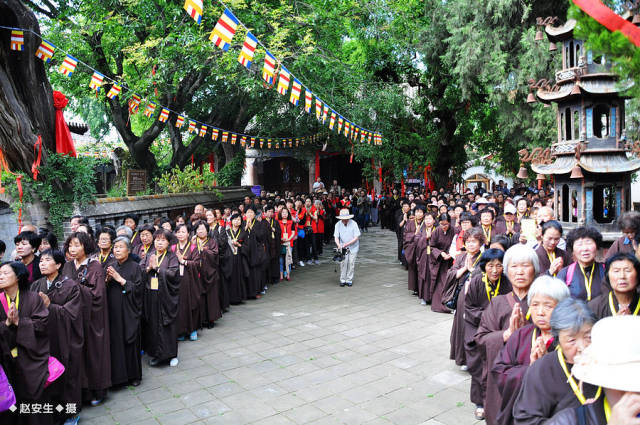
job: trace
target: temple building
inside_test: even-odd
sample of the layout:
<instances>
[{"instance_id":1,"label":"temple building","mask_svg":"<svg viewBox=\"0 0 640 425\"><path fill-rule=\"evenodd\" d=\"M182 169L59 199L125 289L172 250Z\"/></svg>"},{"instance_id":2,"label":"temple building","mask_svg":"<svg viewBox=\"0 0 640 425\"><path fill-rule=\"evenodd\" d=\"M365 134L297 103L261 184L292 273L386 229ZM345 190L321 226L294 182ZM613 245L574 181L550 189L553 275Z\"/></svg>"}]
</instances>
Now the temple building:
<instances>
[{"instance_id":1,"label":"temple building","mask_svg":"<svg viewBox=\"0 0 640 425\"><path fill-rule=\"evenodd\" d=\"M568 228L584 225L596 226L607 239L612 239L614 232L618 232L615 222L622 212L631 208L631 175L640 168L640 160L630 156L625 138L625 91L630 88L632 83L618 81L618 77L611 70L611 65L605 57L585 50L583 41L573 37L576 20L569 20L561 27L546 26L545 31L550 44L550 50L559 50L562 55L562 69L556 72L554 87L540 87L535 94L536 99L545 104L557 103L557 140L551 146L552 162L544 164L532 164L532 169L541 175L552 176L555 191L554 202L556 215L561 223Z\"/></svg>"}]
</instances>

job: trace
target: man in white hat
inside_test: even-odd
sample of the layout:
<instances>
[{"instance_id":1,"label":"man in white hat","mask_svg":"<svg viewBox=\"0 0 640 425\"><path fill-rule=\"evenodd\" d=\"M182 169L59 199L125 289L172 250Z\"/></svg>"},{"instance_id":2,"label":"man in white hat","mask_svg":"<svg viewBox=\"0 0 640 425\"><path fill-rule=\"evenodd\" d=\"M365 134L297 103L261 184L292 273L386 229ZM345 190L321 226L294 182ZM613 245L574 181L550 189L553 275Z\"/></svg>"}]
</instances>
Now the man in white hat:
<instances>
[{"instance_id":1,"label":"man in white hat","mask_svg":"<svg viewBox=\"0 0 640 425\"><path fill-rule=\"evenodd\" d=\"M336 217L339 221L336 225L334 231L334 238L338 250L347 249L345 258L340 264L341 273L340 274L340 286L352 286L353 279L355 268L355 262L359 248L359 238L361 234L358 226L355 221L351 220L354 216L349 213L349 209L340 209L340 214Z\"/></svg>"},{"instance_id":2,"label":"man in white hat","mask_svg":"<svg viewBox=\"0 0 640 425\"><path fill-rule=\"evenodd\" d=\"M640 339L636 337L640 332L640 317L627 315L604 318L595 324L591 332L591 344L577 357L571 372L577 379L602 388L602 393L593 403L589 403L574 409L564 409L544 424L549 425L640 425L640 363Z\"/></svg>"}]
</instances>

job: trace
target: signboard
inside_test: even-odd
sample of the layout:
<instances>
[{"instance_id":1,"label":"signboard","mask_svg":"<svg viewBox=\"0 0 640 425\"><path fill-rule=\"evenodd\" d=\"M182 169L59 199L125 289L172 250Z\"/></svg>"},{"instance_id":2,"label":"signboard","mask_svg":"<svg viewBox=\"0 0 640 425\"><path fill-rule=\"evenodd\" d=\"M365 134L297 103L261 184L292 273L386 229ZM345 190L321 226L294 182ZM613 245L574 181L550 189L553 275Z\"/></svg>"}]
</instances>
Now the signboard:
<instances>
[{"instance_id":1,"label":"signboard","mask_svg":"<svg viewBox=\"0 0 640 425\"><path fill-rule=\"evenodd\" d=\"M146 191L147 187L147 171L143 169L142 170L128 169L127 172L127 196L134 196L138 193Z\"/></svg>"},{"instance_id":2,"label":"signboard","mask_svg":"<svg viewBox=\"0 0 640 425\"><path fill-rule=\"evenodd\" d=\"M261 193L261 189L262 190L260 185L255 185L257 186L252 186L251 190L253 194L259 197Z\"/></svg>"}]
</instances>

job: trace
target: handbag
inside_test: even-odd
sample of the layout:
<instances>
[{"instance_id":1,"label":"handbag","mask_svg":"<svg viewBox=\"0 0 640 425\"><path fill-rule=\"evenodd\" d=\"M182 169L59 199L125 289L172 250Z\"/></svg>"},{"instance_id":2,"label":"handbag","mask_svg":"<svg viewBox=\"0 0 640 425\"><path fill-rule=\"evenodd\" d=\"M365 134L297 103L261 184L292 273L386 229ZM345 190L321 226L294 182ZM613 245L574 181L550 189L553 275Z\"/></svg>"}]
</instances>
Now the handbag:
<instances>
[{"instance_id":1,"label":"handbag","mask_svg":"<svg viewBox=\"0 0 640 425\"><path fill-rule=\"evenodd\" d=\"M45 388L52 384L56 380L65 372L65 368L63 364L53 356L50 356L48 360L48 365L49 375L45 384Z\"/></svg>"},{"instance_id":2,"label":"handbag","mask_svg":"<svg viewBox=\"0 0 640 425\"><path fill-rule=\"evenodd\" d=\"M298 232L298 237L301 239L305 238L305 231L302 229L301 228Z\"/></svg>"},{"instance_id":3,"label":"handbag","mask_svg":"<svg viewBox=\"0 0 640 425\"><path fill-rule=\"evenodd\" d=\"M446 307L451 310L456 310L457 306L458 300L459 295L467 280L469 276L468 272L458 280L456 284L450 286L445 288L443 292L442 304Z\"/></svg>"},{"instance_id":4,"label":"handbag","mask_svg":"<svg viewBox=\"0 0 640 425\"><path fill-rule=\"evenodd\" d=\"M14 391L1 365L0 366L0 412L6 411L16 404L16 400Z\"/></svg>"}]
</instances>

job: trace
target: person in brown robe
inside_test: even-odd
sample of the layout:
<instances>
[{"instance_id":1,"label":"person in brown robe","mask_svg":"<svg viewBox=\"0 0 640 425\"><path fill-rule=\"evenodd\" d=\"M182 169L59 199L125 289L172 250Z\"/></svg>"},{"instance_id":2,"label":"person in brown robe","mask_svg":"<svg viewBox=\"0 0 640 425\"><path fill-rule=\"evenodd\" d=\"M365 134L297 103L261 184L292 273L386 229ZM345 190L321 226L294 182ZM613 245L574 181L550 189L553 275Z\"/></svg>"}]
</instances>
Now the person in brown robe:
<instances>
[{"instance_id":1,"label":"person in brown robe","mask_svg":"<svg viewBox=\"0 0 640 425\"><path fill-rule=\"evenodd\" d=\"M557 277L568 285L571 293L571 297L582 299L588 302L600 295L610 290L605 278L605 265L596 261L596 256L598 248L602 243L602 235L595 227L579 227L570 231L567 237L567 246L571 248L575 262L570 264L565 267L558 273Z\"/></svg>"},{"instance_id":2,"label":"person in brown robe","mask_svg":"<svg viewBox=\"0 0 640 425\"><path fill-rule=\"evenodd\" d=\"M41 297L49 311L48 322L48 332L50 343L50 354L60 361L65 367L65 373L48 388L53 404L61 404L74 403L79 411L82 405L83 347L84 343L81 296L80 286L69 278L61 274L65 261L65 256L61 251L49 249L41 252L39 266L43 277L32 283L30 289ZM63 412L55 414L56 418L65 420L78 415L67 415Z\"/></svg>"},{"instance_id":3,"label":"person in brown robe","mask_svg":"<svg viewBox=\"0 0 640 425\"><path fill-rule=\"evenodd\" d=\"M623 234L620 238L616 239L606 252L606 260L621 252L624 253L635 253L637 245L636 237L640 232L640 212L636 211L625 211L617 221L618 227Z\"/></svg>"},{"instance_id":4,"label":"person in brown robe","mask_svg":"<svg viewBox=\"0 0 640 425\"><path fill-rule=\"evenodd\" d=\"M417 283L418 297L422 305L428 305L427 300L431 303L431 289L432 285L431 281L432 275L430 268L430 260L432 248L431 245L431 239L437 228L435 225L435 217L433 213L427 213L424 217L424 237L420 237L416 244L416 261L418 276Z\"/></svg>"},{"instance_id":5,"label":"person in brown robe","mask_svg":"<svg viewBox=\"0 0 640 425\"><path fill-rule=\"evenodd\" d=\"M228 284L229 298L231 304L240 304L247 296L247 286L246 281L249 275L247 261L242 252L242 249L248 234L241 228L242 217L236 213L231 216L231 227L225 230L228 235L226 253L223 264L223 270L224 276Z\"/></svg>"},{"instance_id":6,"label":"person in brown robe","mask_svg":"<svg viewBox=\"0 0 640 425\"><path fill-rule=\"evenodd\" d=\"M428 282L428 288L423 289L424 299L427 304L431 304L432 311L441 312L449 312L442 304L442 295L446 281L448 271L453 262L453 257L448 253L454 236L454 230L451 225L451 217L447 214L441 214L438 218L438 226L433 232L429 241L430 251L428 259L428 270L430 274ZM424 281L427 282L426 276Z\"/></svg>"},{"instance_id":7,"label":"person in brown robe","mask_svg":"<svg viewBox=\"0 0 640 425\"><path fill-rule=\"evenodd\" d=\"M139 218L137 214L133 213L126 214L124 219L123 224L130 228L132 232L131 243L132 247L135 253L137 247L142 244L140 233L140 229L138 229Z\"/></svg>"},{"instance_id":8,"label":"person in brown robe","mask_svg":"<svg viewBox=\"0 0 640 425\"><path fill-rule=\"evenodd\" d=\"M241 250L246 259L249 269L249 276L247 280L247 299L254 299L259 298L264 295L265 279L265 275L264 270L268 263L267 247L266 247L268 231L266 225L261 218L256 215L256 211L254 207L250 206L245 209L246 220L244 226L244 230L246 234L246 239ZM309 246L311 237L309 237L299 244L301 259L310 256Z\"/></svg>"},{"instance_id":9,"label":"person in brown robe","mask_svg":"<svg viewBox=\"0 0 640 425\"><path fill-rule=\"evenodd\" d=\"M135 387L139 385L142 377L141 350L140 320L142 312L142 272L139 265L130 257L132 247L127 237L118 237L114 241L113 251L115 262L106 268L107 295L109 310L112 385L117 386L129 384Z\"/></svg>"},{"instance_id":10,"label":"person in brown robe","mask_svg":"<svg viewBox=\"0 0 640 425\"><path fill-rule=\"evenodd\" d=\"M29 291L29 272L22 262L6 262L0 268L0 361L9 381L13 388L18 406L22 403L42 403L48 401L45 389L45 384L49 376L48 361L50 353L48 321L49 312L42 299L37 293ZM20 414L18 409L15 413L8 412L0 413L0 417L2 425L25 424L52 424L52 415Z\"/></svg>"},{"instance_id":11,"label":"person in brown robe","mask_svg":"<svg viewBox=\"0 0 640 425\"><path fill-rule=\"evenodd\" d=\"M550 320L555 350L539 357L540 353L531 356L532 363L526 368L520 389L512 409L514 425L540 425L562 410L568 408L574 408L586 403L588 399L598 398L600 391L597 387L587 383L578 383L571 373L575 357L590 345L590 333L596 319L585 303L581 300L566 298L555 307ZM527 346L531 346L527 335L522 343ZM572 390L571 381L576 385L577 391ZM512 344L509 340L507 347Z\"/></svg>"},{"instance_id":12,"label":"person in brown robe","mask_svg":"<svg viewBox=\"0 0 640 425\"><path fill-rule=\"evenodd\" d=\"M220 284L219 274L218 253L218 246L216 238L209 238L209 227L207 223L203 221L199 221L194 224L193 230L196 236L195 242L196 242L200 264L200 278L202 287L202 291L200 299L201 323L204 327L212 328L215 321L222 317L221 303L219 297L220 294L218 285Z\"/></svg>"},{"instance_id":13,"label":"person in brown robe","mask_svg":"<svg viewBox=\"0 0 640 425\"><path fill-rule=\"evenodd\" d=\"M212 226L210 224L209 238L216 240L218 248L218 258L219 282L218 286L219 292L220 308L223 313L228 311L230 304L228 283L222 271L224 259L228 248L228 239L226 228L215 221Z\"/></svg>"},{"instance_id":14,"label":"person in brown robe","mask_svg":"<svg viewBox=\"0 0 640 425\"><path fill-rule=\"evenodd\" d=\"M274 208L272 204L268 204L264 210L264 220L267 226L267 249L268 253L267 282L269 284L274 284L279 282L279 264L281 245L281 231L280 226L274 215ZM320 255L322 252L322 240L318 239L318 244L320 251Z\"/></svg>"},{"instance_id":15,"label":"person in brown robe","mask_svg":"<svg viewBox=\"0 0 640 425\"><path fill-rule=\"evenodd\" d=\"M140 227L138 231L140 243L133 246L133 254L140 258L141 262L142 262L148 253L153 250L153 236L156 229L151 225L145 225Z\"/></svg>"},{"instance_id":16,"label":"person in brown robe","mask_svg":"<svg viewBox=\"0 0 640 425\"><path fill-rule=\"evenodd\" d=\"M464 234L465 252L457 257L452 268L449 271L447 275L447 287L455 286L459 288L459 293L451 332L450 341L451 346L450 353L450 359L455 360L456 365L463 366L463 370L466 370L466 361L464 339L464 311L465 295L468 289L469 282L474 273L480 273L477 265L481 257L481 248L485 242L484 235L480 229L472 228Z\"/></svg>"},{"instance_id":17,"label":"person in brown robe","mask_svg":"<svg viewBox=\"0 0 640 425\"><path fill-rule=\"evenodd\" d=\"M541 229L541 242L535 250L538 256L540 265L540 274L547 273L553 276L557 276L558 272L565 266L572 262L571 255L557 246L562 238L563 229L559 222L555 220L550 220L542 224Z\"/></svg>"},{"instance_id":18,"label":"person in brown robe","mask_svg":"<svg viewBox=\"0 0 640 425\"><path fill-rule=\"evenodd\" d=\"M518 243L507 250L503 262L506 274L512 286L512 291L504 295L499 295L493 298L483 313L475 338L477 344L484 348L486 359L486 370L490 371L501 349L512 334L527 323L528 306L527 301L527 293L536 276L539 269L538 259L534 250ZM486 392L484 407L484 417L488 425L496 425L501 402L496 380L492 373L487 373Z\"/></svg>"},{"instance_id":19,"label":"person in brown robe","mask_svg":"<svg viewBox=\"0 0 640 425\"><path fill-rule=\"evenodd\" d=\"M97 255L99 260L105 271L108 267L113 265L116 261L113 254L113 241L117 238L115 231L109 227L104 226L97 233L97 244L98 250Z\"/></svg>"},{"instance_id":20,"label":"person in brown robe","mask_svg":"<svg viewBox=\"0 0 640 425\"><path fill-rule=\"evenodd\" d=\"M418 264L417 259L419 255L417 251L418 243L421 239L426 239L425 214L425 209L424 205L417 205L414 211L415 218L408 221L404 227L403 238L403 244L404 256L407 264L408 272L408 290L413 292L414 295L418 295ZM423 247L426 248L426 243L423 243ZM431 223L433 226L433 219Z\"/></svg>"},{"instance_id":21,"label":"person in brown robe","mask_svg":"<svg viewBox=\"0 0 640 425\"><path fill-rule=\"evenodd\" d=\"M513 425L513 420L512 410L521 386L523 376L530 364L556 348L557 342L553 336L551 326L551 314L558 303L569 297L569 291L563 282L548 275L542 275L534 281L530 288L527 296L532 323L516 330L510 337L498 355L490 372L497 384L500 395L501 403L497 420L499 425Z\"/></svg>"},{"instance_id":22,"label":"person in brown robe","mask_svg":"<svg viewBox=\"0 0 640 425\"><path fill-rule=\"evenodd\" d=\"M640 274L640 261L632 254L619 252L607 260L605 274L607 284L611 287L611 291L600 295L588 303L598 320L607 317L621 315L631 315L636 316L640 315L640 297L638 293L638 281Z\"/></svg>"},{"instance_id":23,"label":"person in brown robe","mask_svg":"<svg viewBox=\"0 0 640 425\"><path fill-rule=\"evenodd\" d=\"M481 229L485 236L485 246L487 249L491 239L496 234L495 224L494 226L495 212L490 208L486 207L479 211L480 221L478 227Z\"/></svg>"},{"instance_id":24,"label":"person in brown robe","mask_svg":"<svg viewBox=\"0 0 640 425\"><path fill-rule=\"evenodd\" d=\"M175 232L177 243L171 247L171 251L177 256L179 264L179 274L180 278L179 289L179 303L177 319L177 332L179 341L183 341L187 335L190 340L194 341L198 339L197 329L199 329L202 323L201 300L203 291L202 286L202 280L200 276L200 254L197 247L197 241L189 241L189 233L186 224L177 224Z\"/></svg>"},{"instance_id":25,"label":"person in brown robe","mask_svg":"<svg viewBox=\"0 0 640 425\"><path fill-rule=\"evenodd\" d=\"M81 290L83 310L84 342L84 375L86 379L83 385L83 398L90 401L95 406L101 403L106 395L106 391L111 385L111 374L110 345L108 310L104 270L97 257L90 257L95 251L94 242L88 234L83 232L77 232L70 235L66 243L69 253L74 259L64 265L62 274L68 277L79 284Z\"/></svg>"},{"instance_id":26,"label":"person in brown robe","mask_svg":"<svg viewBox=\"0 0 640 425\"><path fill-rule=\"evenodd\" d=\"M507 204L504 209L502 216L496 218L495 222L494 231L494 235L505 235L511 239L513 239L515 235L520 233L521 227L520 223L515 221L516 208L511 204Z\"/></svg>"},{"instance_id":27,"label":"person in brown robe","mask_svg":"<svg viewBox=\"0 0 640 425\"><path fill-rule=\"evenodd\" d=\"M483 312L489 304L490 300L496 296L509 293L512 289L507 277L503 273L502 263L504 251L497 249L488 249L483 253L479 263L481 274L476 274L471 278L468 290L465 296L464 313L464 340L466 364L471 377L470 400L479 408L483 408L486 388L486 368L485 354L481 346L476 343L475 337L480 321Z\"/></svg>"},{"instance_id":28,"label":"person in brown robe","mask_svg":"<svg viewBox=\"0 0 640 425\"><path fill-rule=\"evenodd\" d=\"M154 233L154 248L142 261L140 265L143 271L143 282L144 286L143 299L143 321L142 325L145 329L143 349L150 356L149 365L156 366L168 360L171 366L178 366L178 354L176 319L178 311L179 283L179 265L177 256L168 249L171 233L162 228Z\"/></svg>"}]
</instances>

